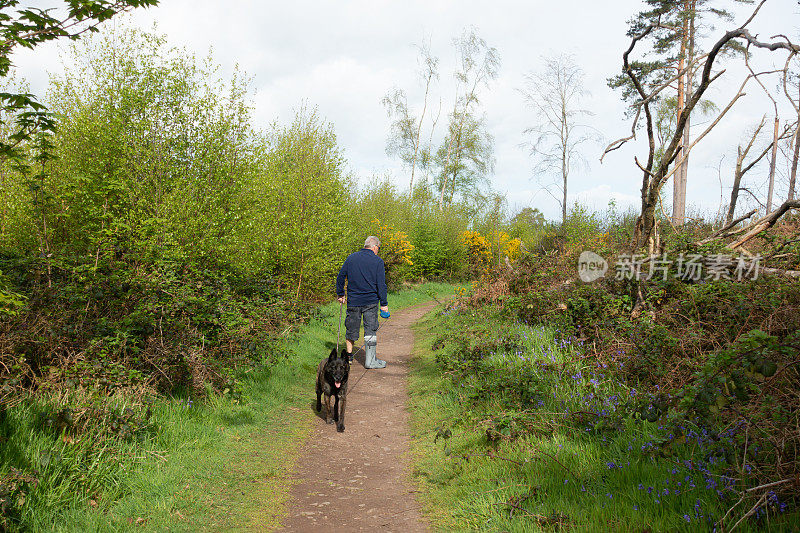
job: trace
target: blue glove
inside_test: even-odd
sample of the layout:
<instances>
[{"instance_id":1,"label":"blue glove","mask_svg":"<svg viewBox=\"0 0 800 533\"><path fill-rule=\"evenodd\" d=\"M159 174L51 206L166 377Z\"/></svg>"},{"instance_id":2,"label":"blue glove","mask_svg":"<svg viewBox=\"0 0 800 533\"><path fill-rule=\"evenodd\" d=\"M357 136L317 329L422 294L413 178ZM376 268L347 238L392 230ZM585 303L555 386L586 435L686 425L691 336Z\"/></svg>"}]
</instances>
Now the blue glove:
<instances>
[{"instance_id":1,"label":"blue glove","mask_svg":"<svg viewBox=\"0 0 800 533\"><path fill-rule=\"evenodd\" d=\"M390 313L387 311L380 310L380 316L385 319L387 319L390 317Z\"/></svg>"}]
</instances>

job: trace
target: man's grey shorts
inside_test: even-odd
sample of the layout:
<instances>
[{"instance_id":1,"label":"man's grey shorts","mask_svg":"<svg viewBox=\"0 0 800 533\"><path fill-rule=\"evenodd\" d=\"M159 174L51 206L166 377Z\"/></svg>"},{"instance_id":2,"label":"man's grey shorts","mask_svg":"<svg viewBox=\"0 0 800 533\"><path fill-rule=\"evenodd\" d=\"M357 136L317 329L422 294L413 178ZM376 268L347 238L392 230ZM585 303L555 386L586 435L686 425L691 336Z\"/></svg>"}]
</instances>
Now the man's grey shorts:
<instances>
[{"instance_id":1,"label":"man's grey shorts","mask_svg":"<svg viewBox=\"0 0 800 533\"><path fill-rule=\"evenodd\" d=\"M346 340L356 341L359 337L359 331L363 316L364 332L365 337L375 335L378 328L378 313L379 305L376 303L371 305L350 307L347 308L345 321L346 335Z\"/></svg>"}]
</instances>

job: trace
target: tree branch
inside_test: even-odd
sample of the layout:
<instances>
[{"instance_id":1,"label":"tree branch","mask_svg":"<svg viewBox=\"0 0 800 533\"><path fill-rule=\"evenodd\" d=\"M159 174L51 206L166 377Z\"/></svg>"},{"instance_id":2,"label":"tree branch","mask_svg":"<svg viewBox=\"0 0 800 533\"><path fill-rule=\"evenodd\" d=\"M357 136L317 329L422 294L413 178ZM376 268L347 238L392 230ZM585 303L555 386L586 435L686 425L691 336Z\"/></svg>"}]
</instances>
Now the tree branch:
<instances>
[{"instance_id":1,"label":"tree branch","mask_svg":"<svg viewBox=\"0 0 800 533\"><path fill-rule=\"evenodd\" d=\"M772 212L750 225L746 230L745 235L727 247L733 250L740 247L763 231L771 227L787 212L791 210L800 208L800 200L785 201L777 210Z\"/></svg>"},{"instance_id":2,"label":"tree branch","mask_svg":"<svg viewBox=\"0 0 800 533\"><path fill-rule=\"evenodd\" d=\"M718 239L723 238L728 236L727 231L731 229L737 225L741 222L752 217L757 211L757 209L753 209L753 210L729 223L722 228L718 230L708 237L703 239L696 244L699 245L703 245Z\"/></svg>"}]
</instances>

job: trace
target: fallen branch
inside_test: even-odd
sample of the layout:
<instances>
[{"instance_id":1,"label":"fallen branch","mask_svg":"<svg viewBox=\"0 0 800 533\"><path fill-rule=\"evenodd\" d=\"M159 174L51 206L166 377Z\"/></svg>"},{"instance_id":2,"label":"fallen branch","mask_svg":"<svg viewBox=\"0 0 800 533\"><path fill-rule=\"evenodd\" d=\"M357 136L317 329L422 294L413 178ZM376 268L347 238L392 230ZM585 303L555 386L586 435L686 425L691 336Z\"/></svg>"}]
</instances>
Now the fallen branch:
<instances>
[{"instance_id":1,"label":"fallen branch","mask_svg":"<svg viewBox=\"0 0 800 533\"><path fill-rule=\"evenodd\" d=\"M733 525L729 531L731 533L745 520L754 514L766 501L767 493L766 493L761 496L753 507Z\"/></svg>"},{"instance_id":2,"label":"fallen branch","mask_svg":"<svg viewBox=\"0 0 800 533\"><path fill-rule=\"evenodd\" d=\"M758 490L762 490L770 488L793 481L792 479L785 479L780 481L769 483L748 489L744 492L749 493L754 492Z\"/></svg>"},{"instance_id":3,"label":"fallen branch","mask_svg":"<svg viewBox=\"0 0 800 533\"><path fill-rule=\"evenodd\" d=\"M794 279L800 279L800 271L794 270L786 270L775 268L765 267L761 267L760 272L764 274L771 275L782 276Z\"/></svg>"},{"instance_id":4,"label":"fallen branch","mask_svg":"<svg viewBox=\"0 0 800 533\"><path fill-rule=\"evenodd\" d=\"M784 257L791 256L794 255L790 253L784 254L780 254L780 252L790 245L800 242L800 239L792 239L784 242L768 256L764 259L771 258L779 258Z\"/></svg>"},{"instance_id":5,"label":"fallen branch","mask_svg":"<svg viewBox=\"0 0 800 533\"><path fill-rule=\"evenodd\" d=\"M573 472L556 458L546 452L544 452L540 450L534 450L535 453L540 453L546 456L551 459L563 468L577 481L578 479L577 475Z\"/></svg>"},{"instance_id":6,"label":"fallen branch","mask_svg":"<svg viewBox=\"0 0 800 533\"><path fill-rule=\"evenodd\" d=\"M744 236L727 247L733 251L747 242L765 230L771 227L787 212L791 210L800 208L800 200L787 200L776 210L755 222L748 227Z\"/></svg>"},{"instance_id":7,"label":"fallen branch","mask_svg":"<svg viewBox=\"0 0 800 533\"><path fill-rule=\"evenodd\" d=\"M532 516L529 511L520 506L520 504L526 501L530 498L530 495L526 495L521 498L514 498L506 502L499 503L495 503L492 505L501 506L507 506L511 508L509 512L509 516L513 516L514 509L522 511L528 516ZM512 500L516 500L516 501L512 503Z\"/></svg>"},{"instance_id":8,"label":"fallen branch","mask_svg":"<svg viewBox=\"0 0 800 533\"><path fill-rule=\"evenodd\" d=\"M728 236L727 232L741 222L752 217L757 211L755 208L748 213L738 218L712 234L712 235L702 240L697 243L699 245L703 245L718 239Z\"/></svg>"}]
</instances>

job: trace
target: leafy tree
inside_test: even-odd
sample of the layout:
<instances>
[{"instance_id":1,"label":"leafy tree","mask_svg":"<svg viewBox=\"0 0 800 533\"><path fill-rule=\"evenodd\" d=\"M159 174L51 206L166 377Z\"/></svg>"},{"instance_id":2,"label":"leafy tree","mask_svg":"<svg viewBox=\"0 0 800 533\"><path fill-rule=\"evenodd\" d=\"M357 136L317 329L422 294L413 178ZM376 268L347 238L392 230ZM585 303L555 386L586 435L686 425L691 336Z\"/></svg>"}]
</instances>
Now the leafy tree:
<instances>
[{"instance_id":1,"label":"leafy tree","mask_svg":"<svg viewBox=\"0 0 800 533\"><path fill-rule=\"evenodd\" d=\"M416 277L431 279L445 274L452 251L448 249L448 242L436 224L431 221L423 220L415 225L411 238L412 243L416 243L412 252L412 272Z\"/></svg>"},{"instance_id":2,"label":"leafy tree","mask_svg":"<svg viewBox=\"0 0 800 533\"><path fill-rule=\"evenodd\" d=\"M411 169L411 185L413 189L413 180L419 149L419 137L417 133L421 127L422 121L413 116L408 104L406 92L396 87L382 99L382 104L387 110L388 117L393 118L390 136L387 141L386 150L387 155L399 157L402 162Z\"/></svg>"},{"instance_id":3,"label":"leafy tree","mask_svg":"<svg viewBox=\"0 0 800 533\"><path fill-rule=\"evenodd\" d=\"M274 129L269 140L266 168L254 185L254 190L259 197L253 213L255 228L249 250L253 257L266 261L274 260L274 268L286 288L297 297L310 297L331 289L335 274L348 252L347 244L352 242L351 233L355 230L349 220L348 192L352 189L351 179L344 172L345 161L336 142L336 136L331 125L320 118L316 112L301 108L290 126Z\"/></svg>"},{"instance_id":4,"label":"leafy tree","mask_svg":"<svg viewBox=\"0 0 800 533\"><path fill-rule=\"evenodd\" d=\"M53 141L58 159L51 164L44 188L58 200L51 214L56 239L65 252L94 255L96 264L100 256L133 240L139 245L149 241L154 248L177 247L193 258L214 253L227 259L236 247L236 227L243 221L242 191L257 169L256 138L249 125L249 111L245 99L246 83L238 78L227 84L217 77L212 58L201 63L184 51L167 47L165 36L124 28L72 48L70 65L61 77L54 79L49 104L61 119Z\"/></svg>"},{"instance_id":5,"label":"leafy tree","mask_svg":"<svg viewBox=\"0 0 800 533\"><path fill-rule=\"evenodd\" d=\"M430 146L423 146L421 138L422 130L428 106L430 90L434 81L438 79L438 58L432 55L429 43L424 43L418 47L421 67L418 73L421 80L425 86L425 92L422 110L418 120L413 114L409 107L405 92L401 89L395 88L383 98L382 103L387 110L389 117L394 117L391 127L391 134L387 142L386 151L388 155L399 157L411 170L409 189L413 194L415 174L418 163L425 169L430 165ZM436 127L434 122L432 130Z\"/></svg>"},{"instance_id":6,"label":"leafy tree","mask_svg":"<svg viewBox=\"0 0 800 533\"><path fill-rule=\"evenodd\" d=\"M497 77L500 61L498 52L477 35L475 28L464 30L460 37L454 40L454 44L459 54L460 66L455 75L457 86L453 109L449 116L449 121L445 142L436 152L436 158L439 168L437 187L439 188L439 209L443 210L446 198L451 205L457 191L463 191L474 187L478 180L486 178L494 170L493 145L493 137L486 131L484 118L478 115L479 91Z\"/></svg>"},{"instance_id":7,"label":"leafy tree","mask_svg":"<svg viewBox=\"0 0 800 533\"><path fill-rule=\"evenodd\" d=\"M391 133L387 143L387 154L397 156L411 169L410 194L421 201L428 197L427 187L432 186L438 197L438 207L441 212L445 205L451 206L458 195L471 196L474 189L492 173L494 168L494 140L487 130L484 117L480 112L479 92L498 76L499 58L497 51L491 47L471 28L465 30L453 43L459 55L459 64L455 73L456 91L443 142L434 148L434 138L441 111L441 98L438 113L431 120L430 136L427 143L423 142L422 132L428 107L432 84L438 77L438 59L431 52L428 44L419 47L420 69L419 74L425 86L425 93L420 116L416 116L404 90L395 88L381 100L392 119ZM415 172L418 167L425 170L425 179L415 187ZM427 183L430 169L435 174L431 184Z\"/></svg>"},{"instance_id":8,"label":"leafy tree","mask_svg":"<svg viewBox=\"0 0 800 533\"><path fill-rule=\"evenodd\" d=\"M444 205L452 205L457 195L469 197L477 186L487 178L494 170L494 138L487 130L484 117L478 117L468 112L462 116L463 109L458 115L453 115L448 126L448 137L436 152L436 162L440 169L435 183L440 190L440 208Z\"/></svg>"},{"instance_id":9,"label":"leafy tree","mask_svg":"<svg viewBox=\"0 0 800 533\"><path fill-rule=\"evenodd\" d=\"M526 102L537 113L537 125L525 130L534 137L529 145L531 155L537 160L533 171L540 177L550 175L557 172L560 178L544 188L560 203L562 214L562 224L567 218L567 203L568 177L575 165L584 161L578 148L592 138L589 126L580 122L579 118L592 115L591 111L581 107L582 101L587 94L583 87L583 72L575 63L571 55L543 58L544 67L541 73L526 75L526 86L523 92ZM552 193L551 187L561 194L557 196Z\"/></svg>"},{"instance_id":10,"label":"leafy tree","mask_svg":"<svg viewBox=\"0 0 800 533\"><path fill-rule=\"evenodd\" d=\"M513 224L523 224L535 227L543 226L546 222L546 219L543 213L537 208L525 207L512 217L511 222Z\"/></svg>"},{"instance_id":11,"label":"leafy tree","mask_svg":"<svg viewBox=\"0 0 800 533\"><path fill-rule=\"evenodd\" d=\"M537 239L549 226L545 216L538 208L525 207L513 216L509 222L508 232L511 236L519 239L523 248L526 244L532 245Z\"/></svg>"},{"instance_id":12,"label":"leafy tree","mask_svg":"<svg viewBox=\"0 0 800 533\"><path fill-rule=\"evenodd\" d=\"M76 39L86 32L96 32L100 23L123 11L138 7L157 5L159 0L65 0L61 10L20 6L19 0L0 0L0 77L7 77L12 66L11 55L16 47L34 48L42 43L62 38ZM0 143L0 158L20 157L19 148L37 131L52 131L55 126L54 119L31 93L1 92L0 103L4 117L10 114L16 117L15 132Z\"/></svg>"}]
</instances>

